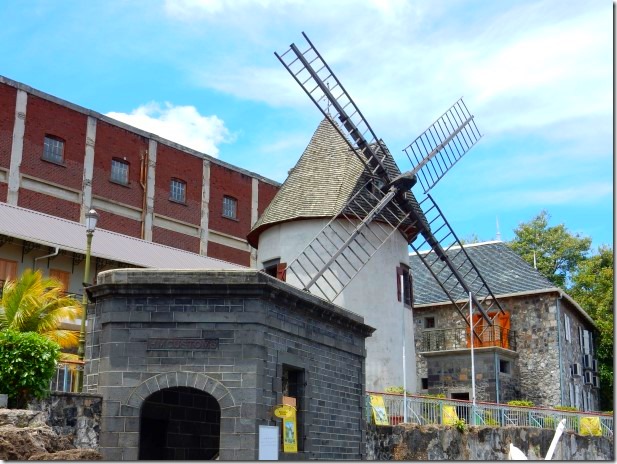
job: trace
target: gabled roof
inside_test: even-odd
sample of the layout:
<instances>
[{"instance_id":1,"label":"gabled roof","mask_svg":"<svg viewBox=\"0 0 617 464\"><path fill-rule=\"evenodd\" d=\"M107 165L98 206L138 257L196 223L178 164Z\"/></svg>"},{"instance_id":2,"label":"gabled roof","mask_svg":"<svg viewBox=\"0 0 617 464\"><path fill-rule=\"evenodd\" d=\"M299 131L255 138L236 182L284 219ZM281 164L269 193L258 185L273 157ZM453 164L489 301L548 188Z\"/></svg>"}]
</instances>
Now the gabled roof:
<instances>
[{"instance_id":1,"label":"gabled roof","mask_svg":"<svg viewBox=\"0 0 617 464\"><path fill-rule=\"evenodd\" d=\"M101 229L96 229L92 242L91 256L142 267L176 269L246 269L246 267L178 249ZM86 249L86 226L79 223L0 202L0 235L11 237L63 250L84 254Z\"/></svg>"},{"instance_id":2,"label":"gabled roof","mask_svg":"<svg viewBox=\"0 0 617 464\"><path fill-rule=\"evenodd\" d=\"M525 261L504 242L498 241L487 242L465 245L464 248L496 298L507 296L548 292L555 292L564 297L595 327L595 323L587 313L568 295L564 291L557 287L539 272ZM451 303L448 298L416 254L410 254L410 269L413 279L414 306L445 304ZM458 251L460 247L452 247L446 254L453 255Z\"/></svg>"},{"instance_id":3,"label":"gabled roof","mask_svg":"<svg viewBox=\"0 0 617 464\"><path fill-rule=\"evenodd\" d=\"M257 247L259 235L269 227L279 223L301 219L334 217L348 201L369 179L363 164L349 147L347 143L328 119L323 118L298 162L294 167L270 204L248 234L247 239L251 246ZM387 151L384 163L387 172L394 179L400 172L391 154ZM411 203L418 216L424 218L414 196L408 191L405 196Z\"/></svg>"}]
</instances>

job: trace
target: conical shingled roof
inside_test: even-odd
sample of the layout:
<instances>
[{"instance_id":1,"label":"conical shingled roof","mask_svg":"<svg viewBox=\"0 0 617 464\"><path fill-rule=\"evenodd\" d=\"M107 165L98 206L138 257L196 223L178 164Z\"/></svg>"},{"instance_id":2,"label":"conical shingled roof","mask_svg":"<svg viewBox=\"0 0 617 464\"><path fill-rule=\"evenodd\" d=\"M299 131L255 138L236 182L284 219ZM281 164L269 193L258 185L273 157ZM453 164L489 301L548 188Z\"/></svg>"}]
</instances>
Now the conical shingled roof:
<instances>
[{"instance_id":1,"label":"conical shingled roof","mask_svg":"<svg viewBox=\"0 0 617 464\"><path fill-rule=\"evenodd\" d=\"M363 164L327 118L320 123L299 161L294 167L270 204L255 224L247 237L248 243L256 249L260 233L276 224L293 220L315 218L330 218L336 215L368 177ZM384 164L392 178L401 173L391 155L387 153ZM416 200L409 191L407 198L412 200L415 210L423 217Z\"/></svg>"}]
</instances>

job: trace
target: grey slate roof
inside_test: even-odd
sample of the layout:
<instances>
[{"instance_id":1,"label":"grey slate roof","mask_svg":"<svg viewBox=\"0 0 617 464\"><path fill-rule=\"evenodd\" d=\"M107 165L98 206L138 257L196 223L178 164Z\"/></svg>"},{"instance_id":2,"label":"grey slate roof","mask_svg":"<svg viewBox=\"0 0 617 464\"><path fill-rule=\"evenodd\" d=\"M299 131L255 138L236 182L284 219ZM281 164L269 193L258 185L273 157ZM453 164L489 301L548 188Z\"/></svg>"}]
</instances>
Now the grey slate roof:
<instances>
[{"instance_id":1,"label":"grey slate roof","mask_svg":"<svg viewBox=\"0 0 617 464\"><path fill-rule=\"evenodd\" d=\"M496 298L506 295L555 291L567 301L597 330L595 322L575 300L562 290L558 288L507 246L505 242L496 241L465 245L465 249L485 280ZM424 265L415 253L410 255L410 269L413 279L414 305L451 303ZM459 248L449 250L447 254L455 254Z\"/></svg>"},{"instance_id":2,"label":"grey slate roof","mask_svg":"<svg viewBox=\"0 0 617 464\"><path fill-rule=\"evenodd\" d=\"M260 233L272 225L293 220L313 218L330 218L336 215L352 196L369 178L363 164L350 149L346 142L328 119L323 119L315 132L301 157L270 204L248 234L247 239L250 245L257 248ZM400 172L391 154L388 151L383 164L391 177L396 177ZM411 192L407 192L406 197L412 204L417 215L424 218L416 200Z\"/></svg>"},{"instance_id":3,"label":"grey slate roof","mask_svg":"<svg viewBox=\"0 0 617 464\"><path fill-rule=\"evenodd\" d=\"M495 296L516 293L542 290L555 289L554 285L540 273L526 262L503 242L495 241L468 245L464 247L470 257ZM410 258L410 267L413 278L414 296L415 304L429 304L450 301L424 265L416 255L412 254ZM449 250L447 254L454 254L459 248Z\"/></svg>"},{"instance_id":4,"label":"grey slate roof","mask_svg":"<svg viewBox=\"0 0 617 464\"><path fill-rule=\"evenodd\" d=\"M97 257L141 267L176 269L246 269L246 267L182 250L97 228L93 237L91 255ZM16 238L51 247L58 247L62 250L85 254L86 246L86 227L82 224L0 202L0 235Z\"/></svg>"}]
</instances>

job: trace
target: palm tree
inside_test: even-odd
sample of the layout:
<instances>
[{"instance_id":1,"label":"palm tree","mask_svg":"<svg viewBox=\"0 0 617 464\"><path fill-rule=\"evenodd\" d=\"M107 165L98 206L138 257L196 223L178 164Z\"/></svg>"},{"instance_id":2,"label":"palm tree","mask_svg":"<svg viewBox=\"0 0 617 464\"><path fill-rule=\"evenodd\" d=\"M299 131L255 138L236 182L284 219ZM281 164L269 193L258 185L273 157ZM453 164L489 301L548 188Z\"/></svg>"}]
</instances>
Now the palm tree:
<instances>
[{"instance_id":1,"label":"palm tree","mask_svg":"<svg viewBox=\"0 0 617 464\"><path fill-rule=\"evenodd\" d=\"M13 281L7 280L4 284L0 300L0 330L11 329L21 332L36 332L59 344L61 348L70 348L77 345L79 337L79 331L60 328L61 322L65 320L73 321L81 317L83 312L81 303L72 296L67 296L64 292L62 283L56 279L49 277L43 277L41 271L33 271L27 268L20 277Z\"/></svg>"}]
</instances>

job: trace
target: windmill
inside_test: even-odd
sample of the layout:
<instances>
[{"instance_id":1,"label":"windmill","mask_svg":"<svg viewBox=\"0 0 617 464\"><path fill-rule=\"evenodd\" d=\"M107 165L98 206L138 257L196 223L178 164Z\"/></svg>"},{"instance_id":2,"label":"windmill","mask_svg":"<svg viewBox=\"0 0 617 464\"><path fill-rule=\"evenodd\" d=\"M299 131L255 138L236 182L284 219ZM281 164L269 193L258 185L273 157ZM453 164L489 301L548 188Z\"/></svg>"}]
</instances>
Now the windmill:
<instances>
[{"instance_id":1,"label":"windmill","mask_svg":"<svg viewBox=\"0 0 617 464\"><path fill-rule=\"evenodd\" d=\"M297 280L303 289L332 301L339 295L394 233L399 232L403 235L467 324L472 327L474 322L468 319L470 294L473 307L490 326L494 318L503 310L442 213L429 191L469 150L482 137L462 98L456 102L425 131L404 149L412 168L405 171L399 169L384 142L377 136L339 80L305 34L301 33L306 43L302 50L293 42L285 53L275 55L345 141L364 166L364 172L349 199L295 259L286 266L285 272ZM418 203L409 190L419 182L426 197ZM429 252L419 252L426 247L430 248Z\"/></svg>"}]
</instances>

